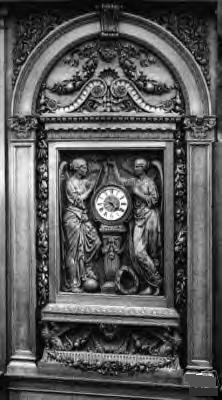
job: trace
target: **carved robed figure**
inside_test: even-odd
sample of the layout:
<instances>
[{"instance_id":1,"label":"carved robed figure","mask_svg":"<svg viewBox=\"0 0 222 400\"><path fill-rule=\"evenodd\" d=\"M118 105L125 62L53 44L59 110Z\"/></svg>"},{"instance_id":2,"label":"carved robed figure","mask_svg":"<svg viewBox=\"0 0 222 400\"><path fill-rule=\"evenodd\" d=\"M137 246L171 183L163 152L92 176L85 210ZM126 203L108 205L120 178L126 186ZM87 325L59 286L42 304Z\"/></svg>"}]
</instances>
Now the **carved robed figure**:
<instances>
[{"instance_id":1,"label":"carved robed figure","mask_svg":"<svg viewBox=\"0 0 222 400\"><path fill-rule=\"evenodd\" d=\"M162 280L156 265L158 262L158 252L161 246L160 235L161 231L160 226L160 218L159 211L157 207L159 199L158 191L153 179L147 175L146 171L147 167L146 159L135 159L134 168L135 177L127 179L120 176L115 162L110 162L113 166L116 179L131 190L133 195L133 203L134 225L130 224L131 231L130 240L132 240L132 247L130 242L129 245L129 249L133 265L140 279L140 283L144 283L144 287L140 294L159 294L160 286Z\"/></svg>"},{"instance_id":2,"label":"carved robed figure","mask_svg":"<svg viewBox=\"0 0 222 400\"><path fill-rule=\"evenodd\" d=\"M86 206L86 201L92 191L95 183L86 178L87 172L87 164L85 160L81 158L76 158L71 163L70 168L73 172L73 174L66 182L65 190L66 192L67 204L63 218L63 227L65 239L65 259L67 282L66 281L67 288L74 292L82 291L81 287L88 276L95 280L97 279L92 269L92 265L93 260L96 255L101 243L96 230L89 219Z\"/></svg>"}]
</instances>

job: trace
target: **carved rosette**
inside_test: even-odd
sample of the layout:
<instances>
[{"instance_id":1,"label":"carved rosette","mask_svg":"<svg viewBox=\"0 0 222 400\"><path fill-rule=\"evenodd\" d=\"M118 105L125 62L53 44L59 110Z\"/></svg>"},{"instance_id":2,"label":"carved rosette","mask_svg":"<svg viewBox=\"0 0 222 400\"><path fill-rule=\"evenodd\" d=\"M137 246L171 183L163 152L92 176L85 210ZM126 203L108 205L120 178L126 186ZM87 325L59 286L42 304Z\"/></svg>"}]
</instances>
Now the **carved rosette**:
<instances>
[{"instance_id":1,"label":"carved rosette","mask_svg":"<svg viewBox=\"0 0 222 400\"><path fill-rule=\"evenodd\" d=\"M47 133L41 126L37 134L37 145L36 149L37 169L37 235L37 305L41 308L47 304L49 295L49 282L48 259L49 244L48 241L48 156Z\"/></svg>"},{"instance_id":2,"label":"carved rosette","mask_svg":"<svg viewBox=\"0 0 222 400\"><path fill-rule=\"evenodd\" d=\"M32 135L33 132L35 132L38 126L38 119L33 116L30 115L26 116L15 116L10 118L9 121L9 126L13 134L13 139L30 139Z\"/></svg>"},{"instance_id":3,"label":"carved rosette","mask_svg":"<svg viewBox=\"0 0 222 400\"><path fill-rule=\"evenodd\" d=\"M181 317L181 323L184 336L186 335L186 323L187 301L187 169L186 164L187 160L186 153L186 148L185 133L179 125L175 138L174 159L175 166L174 185L175 217L175 233L174 256L175 260L174 264L175 266L175 305ZM185 336L182 343L186 342Z\"/></svg>"},{"instance_id":4,"label":"carved rosette","mask_svg":"<svg viewBox=\"0 0 222 400\"><path fill-rule=\"evenodd\" d=\"M206 141L210 141L214 139L214 133L213 129L215 128L216 124L216 117L212 116L196 117L198 116L192 116L188 117L185 117L183 122L185 131L186 131L187 140L195 140L199 141L203 140Z\"/></svg>"}]
</instances>

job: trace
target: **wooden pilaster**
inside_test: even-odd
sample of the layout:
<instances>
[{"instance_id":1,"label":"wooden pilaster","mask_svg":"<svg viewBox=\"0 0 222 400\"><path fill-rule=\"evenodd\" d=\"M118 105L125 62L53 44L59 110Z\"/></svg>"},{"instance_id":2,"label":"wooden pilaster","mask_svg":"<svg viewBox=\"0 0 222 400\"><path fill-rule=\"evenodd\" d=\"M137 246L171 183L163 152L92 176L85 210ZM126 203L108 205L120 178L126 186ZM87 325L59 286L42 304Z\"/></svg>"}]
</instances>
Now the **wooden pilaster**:
<instances>
[{"instance_id":1,"label":"wooden pilaster","mask_svg":"<svg viewBox=\"0 0 222 400\"><path fill-rule=\"evenodd\" d=\"M206 386L215 386L216 382L212 370L212 317L213 313L212 306L212 144L214 140L215 117L196 117L192 116L184 119L185 124L187 145L188 199L188 296L188 361L187 370L185 374L185 381L192 386L203 386L202 375L212 378L212 381Z\"/></svg>"},{"instance_id":2,"label":"wooden pilaster","mask_svg":"<svg viewBox=\"0 0 222 400\"><path fill-rule=\"evenodd\" d=\"M28 372L32 372L36 369L35 358L35 269L36 260L35 253L35 144L34 140L37 123L36 119L32 117L15 118L11 119L11 136L9 146L9 159L10 169L9 182L10 236L9 240L10 254L10 274L9 285L10 307L10 329L11 351L10 361L7 370L8 374L13 374L20 375Z\"/></svg>"}]
</instances>

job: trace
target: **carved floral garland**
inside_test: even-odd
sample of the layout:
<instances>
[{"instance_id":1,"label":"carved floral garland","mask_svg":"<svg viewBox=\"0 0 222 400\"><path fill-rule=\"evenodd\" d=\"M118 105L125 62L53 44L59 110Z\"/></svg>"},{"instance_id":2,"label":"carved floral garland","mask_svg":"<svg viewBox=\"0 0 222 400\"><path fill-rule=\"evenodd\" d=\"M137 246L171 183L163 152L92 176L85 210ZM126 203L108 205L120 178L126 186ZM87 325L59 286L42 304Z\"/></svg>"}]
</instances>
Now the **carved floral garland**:
<instances>
[{"instance_id":1,"label":"carved floral garland","mask_svg":"<svg viewBox=\"0 0 222 400\"><path fill-rule=\"evenodd\" d=\"M40 124L37 133L37 145L36 149L37 157L37 303L40 308L44 306L48 303L49 293L49 278L48 255L49 248L48 237L48 153L47 136L46 132Z\"/></svg>"},{"instance_id":2,"label":"carved floral garland","mask_svg":"<svg viewBox=\"0 0 222 400\"><path fill-rule=\"evenodd\" d=\"M167 368L180 369L179 365L177 351L180 344L180 337L175 329L170 328L154 327L144 328L128 327L112 324L101 324L85 325L57 323L45 323L42 331L42 335L45 345L42 361L47 362L57 362L66 366L88 371L96 371L102 374L117 375L120 373L128 373L132 375L136 373L150 373L162 368Z\"/></svg>"},{"instance_id":3,"label":"carved floral garland","mask_svg":"<svg viewBox=\"0 0 222 400\"><path fill-rule=\"evenodd\" d=\"M186 148L185 133L180 125L176 133L174 145L174 155L175 159L174 164L175 171L174 180L174 193L175 215L174 221L175 223L174 263L175 281L175 305L181 317L181 321L183 336L183 345L186 349L186 324L187 302L187 185ZM186 353L185 348L182 351L182 357L185 357Z\"/></svg>"}]
</instances>

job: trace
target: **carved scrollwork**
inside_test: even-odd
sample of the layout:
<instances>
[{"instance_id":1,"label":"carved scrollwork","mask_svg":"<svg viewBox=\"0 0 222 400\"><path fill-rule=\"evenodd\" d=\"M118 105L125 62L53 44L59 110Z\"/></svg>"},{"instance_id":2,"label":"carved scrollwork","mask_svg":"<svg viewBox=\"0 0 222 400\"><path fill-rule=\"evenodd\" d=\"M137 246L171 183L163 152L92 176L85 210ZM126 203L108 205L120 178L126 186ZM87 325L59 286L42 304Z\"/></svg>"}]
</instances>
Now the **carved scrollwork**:
<instances>
[{"instance_id":1,"label":"carved scrollwork","mask_svg":"<svg viewBox=\"0 0 222 400\"><path fill-rule=\"evenodd\" d=\"M37 162L37 303L40 308L46 305L48 301L49 291L48 250L49 252L48 233L48 155L47 134L41 126L37 133L37 148L36 152Z\"/></svg>"},{"instance_id":2,"label":"carved scrollwork","mask_svg":"<svg viewBox=\"0 0 222 400\"><path fill-rule=\"evenodd\" d=\"M116 79L108 87L102 79L93 79L86 83L80 93L76 98L74 102L64 107L60 107L56 106L56 103L47 98L42 101L45 106L45 110L53 112L57 114L64 113L70 113L76 111L120 111L122 110L127 111L131 111L131 110L139 112L143 111L151 113L161 114L168 113L172 111L178 112L180 109L181 100L177 92L174 98L163 102L157 106L151 105L144 99L134 84L124 79ZM59 87L59 91L60 93L62 83ZM51 91L55 91L54 87ZM65 92L64 87L63 90Z\"/></svg>"},{"instance_id":3,"label":"carved scrollwork","mask_svg":"<svg viewBox=\"0 0 222 400\"><path fill-rule=\"evenodd\" d=\"M106 42L100 40L88 42L65 55L55 68L57 80L52 75L47 78L41 89L38 105L38 111L42 114L48 113L63 114L74 112L110 112L132 111L162 114L171 113L180 115L183 111L184 103L179 86L161 60L146 49L133 43L122 40L117 42L111 41ZM71 76L63 80L58 80L59 73L63 77L64 64L70 67L67 73Z\"/></svg>"},{"instance_id":4,"label":"carved scrollwork","mask_svg":"<svg viewBox=\"0 0 222 400\"><path fill-rule=\"evenodd\" d=\"M195 116L185 117L183 122L184 124L184 129L185 129L188 136L188 138L194 139L201 140L207 139L210 133L212 133L213 128L216 126L216 119L214 116L208 117L210 116L200 117Z\"/></svg>"},{"instance_id":5,"label":"carved scrollwork","mask_svg":"<svg viewBox=\"0 0 222 400\"><path fill-rule=\"evenodd\" d=\"M45 344L45 348L42 361L54 361L67 366L84 370L93 370L102 374L117 375L123 372L138 373L149 373L162 368L170 368L179 369L178 357L177 354L180 343L180 338L178 333L175 329L169 328L142 328L128 327L111 324L87 325L63 324L47 323L42 330L42 336Z\"/></svg>"},{"instance_id":6,"label":"carved scrollwork","mask_svg":"<svg viewBox=\"0 0 222 400\"><path fill-rule=\"evenodd\" d=\"M36 117L29 115L31 116L26 115L28 116L15 116L9 119L9 125L12 131L17 139L26 139L30 138L32 133L37 129L38 125L38 120Z\"/></svg>"}]
</instances>

